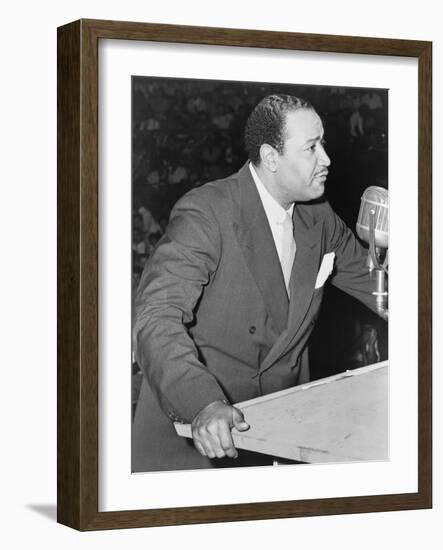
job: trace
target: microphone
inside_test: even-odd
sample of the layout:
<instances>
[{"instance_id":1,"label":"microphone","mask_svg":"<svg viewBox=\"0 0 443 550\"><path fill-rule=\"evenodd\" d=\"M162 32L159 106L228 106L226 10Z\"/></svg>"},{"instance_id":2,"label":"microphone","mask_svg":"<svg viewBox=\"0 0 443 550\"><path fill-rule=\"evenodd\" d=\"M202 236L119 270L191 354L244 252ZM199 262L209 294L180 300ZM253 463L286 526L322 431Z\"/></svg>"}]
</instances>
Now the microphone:
<instances>
[{"instance_id":1,"label":"microphone","mask_svg":"<svg viewBox=\"0 0 443 550\"><path fill-rule=\"evenodd\" d=\"M376 186L370 186L364 192L361 198L361 202L359 214L356 226L356 230L359 237L364 241L369 244L368 265L370 274L375 268L376 286L376 291L372 293L376 296L376 306L379 313L384 317L388 314L386 309L388 293L386 287L386 277L388 274L387 265L388 267L389 225L389 195L386 189ZM385 255L383 263L380 261L385 249Z\"/></svg>"},{"instance_id":2,"label":"microphone","mask_svg":"<svg viewBox=\"0 0 443 550\"><path fill-rule=\"evenodd\" d=\"M371 186L365 190L361 198L361 202L359 214L356 226L358 236L367 243L371 244L371 223L373 220L374 230L374 247L388 249L389 202L388 190L375 186Z\"/></svg>"}]
</instances>

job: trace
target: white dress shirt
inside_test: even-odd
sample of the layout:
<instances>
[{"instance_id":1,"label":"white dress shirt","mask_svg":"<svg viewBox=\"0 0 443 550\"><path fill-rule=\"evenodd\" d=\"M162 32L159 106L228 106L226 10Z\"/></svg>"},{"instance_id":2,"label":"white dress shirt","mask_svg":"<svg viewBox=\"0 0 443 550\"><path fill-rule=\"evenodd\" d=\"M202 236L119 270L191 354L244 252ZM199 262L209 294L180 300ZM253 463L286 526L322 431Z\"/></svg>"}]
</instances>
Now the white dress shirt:
<instances>
[{"instance_id":1,"label":"white dress shirt","mask_svg":"<svg viewBox=\"0 0 443 550\"><path fill-rule=\"evenodd\" d=\"M284 237L284 226L283 224L288 215L292 219L294 206L293 203L287 211L280 205L268 191L261 181L252 164L253 163L249 163L249 168L257 189L264 208L273 237L278 256L283 270L282 260L285 254L284 247L285 240ZM292 253L295 254L295 242L294 240ZM286 285L288 288L288 281L286 281Z\"/></svg>"}]
</instances>

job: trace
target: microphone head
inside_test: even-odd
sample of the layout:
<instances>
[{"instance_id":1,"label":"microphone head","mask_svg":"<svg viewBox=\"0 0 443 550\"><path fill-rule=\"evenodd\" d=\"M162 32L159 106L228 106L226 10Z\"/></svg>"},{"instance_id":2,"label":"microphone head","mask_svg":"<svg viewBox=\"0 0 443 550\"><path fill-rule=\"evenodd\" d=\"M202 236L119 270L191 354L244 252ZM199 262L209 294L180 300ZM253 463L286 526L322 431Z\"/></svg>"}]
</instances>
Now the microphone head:
<instances>
[{"instance_id":1,"label":"microphone head","mask_svg":"<svg viewBox=\"0 0 443 550\"><path fill-rule=\"evenodd\" d=\"M388 248L389 234L388 236L389 216L389 195L386 189L376 186L370 186L364 192L361 199L361 204L358 218L356 226L357 235L368 244L370 240L369 231L370 216L374 216L375 240L375 246L381 248Z\"/></svg>"}]
</instances>

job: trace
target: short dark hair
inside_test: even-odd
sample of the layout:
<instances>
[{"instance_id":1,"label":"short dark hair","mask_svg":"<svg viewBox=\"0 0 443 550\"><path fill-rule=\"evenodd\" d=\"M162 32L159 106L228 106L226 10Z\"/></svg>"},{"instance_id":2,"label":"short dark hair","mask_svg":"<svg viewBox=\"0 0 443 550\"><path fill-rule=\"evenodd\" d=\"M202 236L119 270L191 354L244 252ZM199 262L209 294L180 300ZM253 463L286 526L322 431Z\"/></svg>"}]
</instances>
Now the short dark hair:
<instances>
[{"instance_id":1,"label":"short dark hair","mask_svg":"<svg viewBox=\"0 0 443 550\"><path fill-rule=\"evenodd\" d=\"M288 113L301 109L307 109L314 110L311 104L305 100L295 96L284 94L275 94L267 96L258 103L250 115L246 123L244 140L246 150L252 163L256 165L260 162L260 149L263 144L269 144L282 154L284 149L285 135L286 117Z\"/></svg>"}]
</instances>

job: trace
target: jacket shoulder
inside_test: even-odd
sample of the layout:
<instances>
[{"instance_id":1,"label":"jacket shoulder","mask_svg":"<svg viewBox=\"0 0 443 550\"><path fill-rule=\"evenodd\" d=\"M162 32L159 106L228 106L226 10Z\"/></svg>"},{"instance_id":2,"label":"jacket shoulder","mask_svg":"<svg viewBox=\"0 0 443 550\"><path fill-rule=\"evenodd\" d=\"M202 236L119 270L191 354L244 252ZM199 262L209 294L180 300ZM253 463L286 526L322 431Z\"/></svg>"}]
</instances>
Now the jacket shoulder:
<instances>
[{"instance_id":1,"label":"jacket shoulder","mask_svg":"<svg viewBox=\"0 0 443 550\"><path fill-rule=\"evenodd\" d=\"M221 179L206 183L189 191L179 199L174 207L174 209L191 205L202 208L211 209L215 211L228 208L235 202L237 194L238 180L235 174L234 175Z\"/></svg>"}]
</instances>

